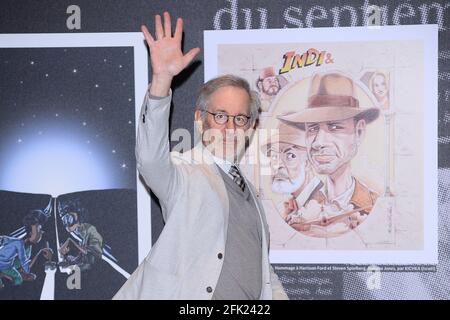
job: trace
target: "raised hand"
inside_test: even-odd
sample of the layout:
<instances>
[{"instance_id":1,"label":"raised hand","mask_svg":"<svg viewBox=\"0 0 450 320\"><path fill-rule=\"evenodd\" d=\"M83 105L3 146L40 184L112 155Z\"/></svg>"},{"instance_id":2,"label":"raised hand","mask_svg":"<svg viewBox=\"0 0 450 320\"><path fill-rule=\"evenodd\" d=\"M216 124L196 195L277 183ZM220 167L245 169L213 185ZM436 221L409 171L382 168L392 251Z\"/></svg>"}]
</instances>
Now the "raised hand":
<instances>
[{"instance_id":1,"label":"raised hand","mask_svg":"<svg viewBox=\"0 0 450 320\"><path fill-rule=\"evenodd\" d=\"M200 50L199 48L194 48L190 50L184 55L181 49L182 34L183 28L183 20L179 17L176 22L176 28L172 37L170 13L164 11L164 27L160 15L155 15L155 37L153 37L145 25L140 26L150 50L150 57L152 69L152 83L150 89L150 94L157 96L166 96L168 94L173 77L180 73L185 68L186 68Z\"/></svg>"}]
</instances>

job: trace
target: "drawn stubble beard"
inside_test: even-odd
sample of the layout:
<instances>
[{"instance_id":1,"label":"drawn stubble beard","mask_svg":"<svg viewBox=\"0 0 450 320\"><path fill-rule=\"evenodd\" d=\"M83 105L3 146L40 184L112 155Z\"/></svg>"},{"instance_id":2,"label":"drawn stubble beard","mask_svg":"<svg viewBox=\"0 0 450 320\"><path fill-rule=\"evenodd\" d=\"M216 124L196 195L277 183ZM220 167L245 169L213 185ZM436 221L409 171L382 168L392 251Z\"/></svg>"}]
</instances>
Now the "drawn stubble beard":
<instances>
[{"instance_id":1,"label":"drawn stubble beard","mask_svg":"<svg viewBox=\"0 0 450 320\"><path fill-rule=\"evenodd\" d=\"M276 193L286 194L290 194L294 192L300 188L304 183L306 179L306 170L305 165L302 165L299 173L295 178L290 178L287 172L277 172L272 178L272 191Z\"/></svg>"},{"instance_id":2,"label":"drawn stubble beard","mask_svg":"<svg viewBox=\"0 0 450 320\"><path fill-rule=\"evenodd\" d=\"M311 147L308 151L308 157L313 166L314 170L319 174L332 175L345 165L350 165L352 159L356 156L358 149L358 144L355 139L348 147L348 152L343 152L344 150L334 145L330 145L319 150L312 149Z\"/></svg>"},{"instance_id":3,"label":"drawn stubble beard","mask_svg":"<svg viewBox=\"0 0 450 320\"><path fill-rule=\"evenodd\" d=\"M264 88L263 91L266 95L271 96L275 96L280 90L280 88L278 84L271 84L268 88Z\"/></svg>"}]
</instances>

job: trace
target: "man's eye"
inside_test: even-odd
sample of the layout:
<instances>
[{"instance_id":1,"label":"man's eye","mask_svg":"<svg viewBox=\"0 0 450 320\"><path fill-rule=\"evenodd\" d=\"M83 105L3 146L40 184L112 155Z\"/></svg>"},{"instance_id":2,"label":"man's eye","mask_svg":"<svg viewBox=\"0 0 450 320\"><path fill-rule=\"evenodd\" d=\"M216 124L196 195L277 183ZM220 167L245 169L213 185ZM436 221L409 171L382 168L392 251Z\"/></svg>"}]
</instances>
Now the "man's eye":
<instances>
[{"instance_id":1,"label":"man's eye","mask_svg":"<svg viewBox=\"0 0 450 320\"><path fill-rule=\"evenodd\" d=\"M225 118L226 116L227 115L223 114L218 113L217 115L216 113L216 118L218 119L222 119L221 120Z\"/></svg>"},{"instance_id":2,"label":"man's eye","mask_svg":"<svg viewBox=\"0 0 450 320\"><path fill-rule=\"evenodd\" d=\"M275 160L279 159L278 158L278 153L271 150L268 152L268 157L270 157L270 159Z\"/></svg>"},{"instance_id":3,"label":"man's eye","mask_svg":"<svg viewBox=\"0 0 450 320\"><path fill-rule=\"evenodd\" d=\"M288 160L292 160L296 158L297 157L296 154L290 152L288 153L287 153L286 157Z\"/></svg>"},{"instance_id":4,"label":"man's eye","mask_svg":"<svg viewBox=\"0 0 450 320\"><path fill-rule=\"evenodd\" d=\"M316 132L318 129L318 127L314 126L315 127L310 127L308 128L308 132Z\"/></svg>"},{"instance_id":5,"label":"man's eye","mask_svg":"<svg viewBox=\"0 0 450 320\"><path fill-rule=\"evenodd\" d=\"M332 130L337 130L342 129L342 127L338 125L332 124L334 125L329 125L329 129Z\"/></svg>"}]
</instances>

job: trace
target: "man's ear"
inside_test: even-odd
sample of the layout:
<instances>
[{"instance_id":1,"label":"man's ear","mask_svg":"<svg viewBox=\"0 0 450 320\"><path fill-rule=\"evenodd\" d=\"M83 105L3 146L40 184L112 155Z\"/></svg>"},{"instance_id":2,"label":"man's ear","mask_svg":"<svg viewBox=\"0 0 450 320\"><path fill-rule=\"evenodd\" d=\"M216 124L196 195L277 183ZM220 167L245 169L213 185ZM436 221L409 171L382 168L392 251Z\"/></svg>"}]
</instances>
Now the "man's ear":
<instances>
[{"instance_id":1,"label":"man's ear","mask_svg":"<svg viewBox=\"0 0 450 320\"><path fill-rule=\"evenodd\" d=\"M194 113L194 120L195 126L199 131L201 134L203 131L203 121L201 117L201 110L197 109Z\"/></svg>"},{"instance_id":2,"label":"man's ear","mask_svg":"<svg viewBox=\"0 0 450 320\"><path fill-rule=\"evenodd\" d=\"M194 115L194 119L196 122L201 120L201 111L197 109L196 108Z\"/></svg>"},{"instance_id":3,"label":"man's ear","mask_svg":"<svg viewBox=\"0 0 450 320\"><path fill-rule=\"evenodd\" d=\"M257 82L257 88L260 90L258 91L262 91L262 80L261 80Z\"/></svg>"},{"instance_id":4,"label":"man's ear","mask_svg":"<svg viewBox=\"0 0 450 320\"><path fill-rule=\"evenodd\" d=\"M365 138L366 128L366 123L365 119L361 119L357 121L355 128L358 145L362 143L363 139Z\"/></svg>"}]
</instances>

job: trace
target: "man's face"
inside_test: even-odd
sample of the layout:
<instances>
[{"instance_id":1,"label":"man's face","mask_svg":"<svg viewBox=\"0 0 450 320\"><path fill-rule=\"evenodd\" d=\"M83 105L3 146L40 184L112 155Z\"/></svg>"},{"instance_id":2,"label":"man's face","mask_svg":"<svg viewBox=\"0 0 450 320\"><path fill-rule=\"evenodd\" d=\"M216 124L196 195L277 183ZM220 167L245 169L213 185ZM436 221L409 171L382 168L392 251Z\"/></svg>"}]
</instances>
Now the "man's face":
<instances>
[{"instance_id":1,"label":"man's face","mask_svg":"<svg viewBox=\"0 0 450 320\"><path fill-rule=\"evenodd\" d=\"M354 118L344 120L314 123L305 123L306 135L306 144L308 152L308 156L317 173L330 175L334 173L343 166L349 164L352 158L356 155L358 146L364 137L366 121L362 119L355 124Z\"/></svg>"},{"instance_id":2,"label":"man's face","mask_svg":"<svg viewBox=\"0 0 450 320\"><path fill-rule=\"evenodd\" d=\"M305 180L307 161L307 154L305 149L292 144L280 142L282 143L273 143L268 151L268 155L270 158L273 175L272 176L272 191L279 193L292 193L301 187Z\"/></svg>"},{"instance_id":3,"label":"man's face","mask_svg":"<svg viewBox=\"0 0 450 320\"><path fill-rule=\"evenodd\" d=\"M385 79L385 77L381 75L377 75L373 80L373 83L372 90L378 100L382 100L387 94L388 90L387 85Z\"/></svg>"},{"instance_id":4,"label":"man's face","mask_svg":"<svg viewBox=\"0 0 450 320\"><path fill-rule=\"evenodd\" d=\"M43 234L42 227L40 224L36 224L31 226L31 232L29 240L31 243L36 244L40 242Z\"/></svg>"},{"instance_id":5,"label":"man's face","mask_svg":"<svg viewBox=\"0 0 450 320\"><path fill-rule=\"evenodd\" d=\"M213 93L210 97L208 105L208 110L210 113L205 113L205 119L202 124L202 133L203 142L213 154L221 158L227 159L233 162L244 146L244 139L246 131L253 127L255 123L251 118L245 126L237 126L234 121L234 117L228 117L228 121L224 124L218 124L211 113L218 113L224 115L230 115L234 116L239 115L250 116L250 97L244 89L231 86L226 86L220 88ZM195 114L195 119L201 122L201 111L197 110Z\"/></svg>"},{"instance_id":6,"label":"man's face","mask_svg":"<svg viewBox=\"0 0 450 320\"><path fill-rule=\"evenodd\" d=\"M79 223L77 223L71 226L67 226L66 230L67 230L69 233L74 232L78 229L79 225Z\"/></svg>"},{"instance_id":7,"label":"man's face","mask_svg":"<svg viewBox=\"0 0 450 320\"><path fill-rule=\"evenodd\" d=\"M262 89L262 91L266 94L270 96L273 96L277 94L280 90L280 85L278 80L275 76L271 76L271 77L264 78L261 83Z\"/></svg>"}]
</instances>

